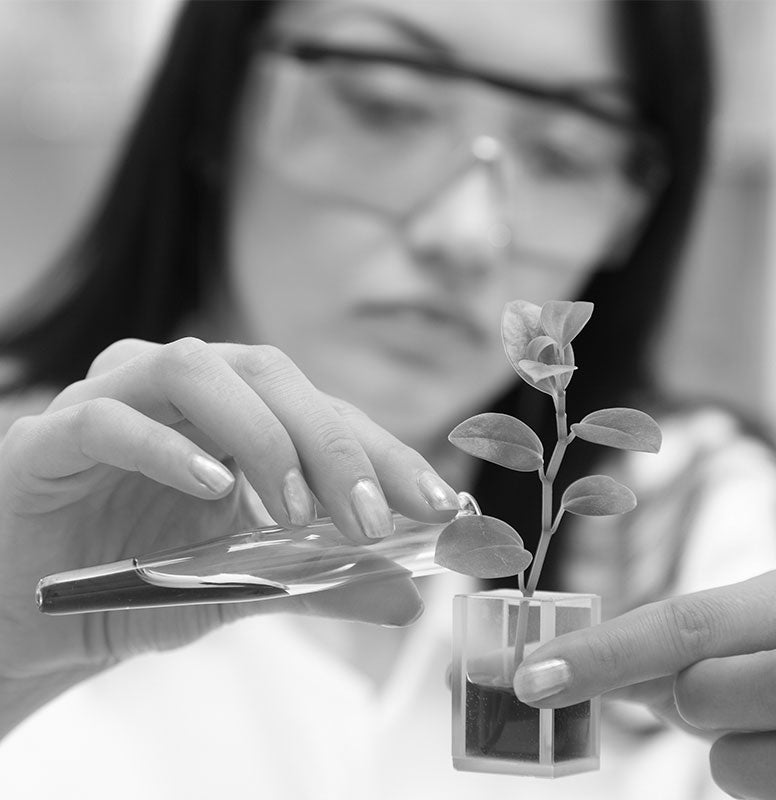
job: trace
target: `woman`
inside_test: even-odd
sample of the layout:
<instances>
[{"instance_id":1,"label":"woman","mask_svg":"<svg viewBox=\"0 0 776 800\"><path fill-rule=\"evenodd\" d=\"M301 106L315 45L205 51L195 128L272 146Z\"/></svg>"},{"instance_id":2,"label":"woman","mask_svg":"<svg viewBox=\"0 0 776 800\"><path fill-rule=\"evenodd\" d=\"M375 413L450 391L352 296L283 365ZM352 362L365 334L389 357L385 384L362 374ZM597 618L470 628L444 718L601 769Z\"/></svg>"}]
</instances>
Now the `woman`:
<instances>
[{"instance_id":1,"label":"woman","mask_svg":"<svg viewBox=\"0 0 776 800\"><path fill-rule=\"evenodd\" d=\"M95 218L30 309L25 309L5 343L11 387L42 388L38 409L28 395L2 446L2 605L0 640L14 642L2 660L8 728L57 693L131 655L190 642L222 621L255 610L243 606L41 620L31 607L30 586L44 573L118 558L254 522L264 510L280 522L311 520L316 498L353 540L390 535L387 506L423 520L450 517L455 489L472 489L487 512L514 522L528 543L537 526L533 485L452 452L445 434L474 410L508 410L549 436L554 424L542 398L521 389L501 352L497 323L506 300L582 297L598 304L594 322L579 341L573 415L606 405L643 406L650 389L647 346L671 281L698 185L708 112L708 68L701 6L695 3L461 3L454 5L359 0L355 3L193 3L184 9L156 81ZM79 744L91 753L88 769L96 792L135 793L138 786L114 780L124 767L142 764L143 792L165 797L253 787L287 797L500 795L516 788L502 778L452 774L447 755L447 699L442 681L450 587L439 580L418 586L430 610L409 632L288 618L242 621L172 655L131 660L59 699L9 737L0 755L18 770L37 726L68 724L69 740L50 778L84 797L83 775L68 767ZM610 534L581 524L559 541L544 579L555 588L589 588L606 595L610 613L693 580L665 570L665 558L681 555L676 535L689 489L664 506L671 511L657 572L623 572ZM684 415L666 431L692 458L630 483L683 486L677 475L709 476L715 449L754 447L745 460L768 479L751 504L757 510L769 502L774 470L762 448L751 446L727 417ZM613 766L600 774L536 787L536 796L636 797L637 752L685 746L629 720L611 726ZM402 592L326 598L300 610L399 626L414 620L423 604L409 581ZM706 772L702 750L671 781L677 799ZM579 446L565 478L588 472L596 454ZM642 461L622 460L607 471L641 470ZM766 545L752 543L753 559L771 557ZM71 723L91 719L86 739Z\"/></svg>"}]
</instances>

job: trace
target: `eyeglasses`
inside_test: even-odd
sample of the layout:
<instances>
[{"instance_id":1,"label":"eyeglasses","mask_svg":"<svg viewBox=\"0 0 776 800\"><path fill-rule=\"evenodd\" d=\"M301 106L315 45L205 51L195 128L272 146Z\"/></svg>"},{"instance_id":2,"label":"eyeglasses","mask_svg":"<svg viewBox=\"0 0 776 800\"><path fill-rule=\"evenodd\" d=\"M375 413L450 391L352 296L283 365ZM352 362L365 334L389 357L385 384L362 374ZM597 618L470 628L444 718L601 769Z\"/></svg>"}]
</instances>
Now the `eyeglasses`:
<instances>
[{"instance_id":1,"label":"eyeglasses","mask_svg":"<svg viewBox=\"0 0 776 800\"><path fill-rule=\"evenodd\" d=\"M278 37L262 43L264 89L268 98L259 147L268 167L308 193L378 213L400 222L413 216L470 169L483 168L493 174L505 207L504 220L518 249L567 262L586 263L601 256L622 224L632 224L632 216L622 212L657 191L665 171L658 139L631 119L597 106L582 92L550 90L444 61L437 62L402 53L336 46L326 42Z\"/></svg>"}]
</instances>

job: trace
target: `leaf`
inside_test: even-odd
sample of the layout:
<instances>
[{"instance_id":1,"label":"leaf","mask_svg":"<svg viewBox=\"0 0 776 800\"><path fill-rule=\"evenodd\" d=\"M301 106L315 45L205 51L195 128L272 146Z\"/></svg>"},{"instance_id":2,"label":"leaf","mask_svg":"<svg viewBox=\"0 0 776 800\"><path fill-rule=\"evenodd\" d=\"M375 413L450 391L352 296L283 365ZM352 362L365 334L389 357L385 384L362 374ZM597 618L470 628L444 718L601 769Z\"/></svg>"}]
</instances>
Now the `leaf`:
<instances>
[{"instance_id":1,"label":"leaf","mask_svg":"<svg viewBox=\"0 0 776 800\"><path fill-rule=\"evenodd\" d=\"M532 381L537 382L560 375L565 375L574 371L577 367L573 366L545 364L537 361L532 361L525 359L518 363L520 374L524 373L528 375Z\"/></svg>"},{"instance_id":2,"label":"leaf","mask_svg":"<svg viewBox=\"0 0 776 800\"><path fill-rule=\"evenodd\" d=\"M548 364L558 364L555 348L557 344L550 336L543 335L535 338L529 343L526 349L526 358L529 360L538 361Z\"/></svg>"},{"instance_id":3,"label":"leaf","mask_svg":"<svg viewBox=\"0 0 776 800\"><path fill-rule=\"evenodd\" d=\"M627 408L611 408L593 412L571 426L571 430L580 438L587 441L619 449L656 453L660 450L662 439L661 430L653 418L639 410Z\"/></svg>"},{"instance_id":4,"label":"leaf","mask_svg":"<svg viewBox=\"0 0 776 800\"><path fill-rule=\"evenodd\" d=\"M540 320L543 331L556 341L560 346L565 348L579 333L589 320L593 312L594 304L584 301L548 301L541 307Z\"/></svg>"},{"instance_id":5,"label":"leaf","mask_svg":"<svg viewBox=\"0 0 776 800\"><path fill-rule=\"evenodd\" d=\"M506 414L492 413L484 413L470 418L461 423L453 429L448 438L458 448L481 459L495 463L513 470L527 472L536 470L543 465L543 447L541 441L531 428L523 422Z\"/></svg>"},{"instance_id":6,"label":"leaf","mask_svg":"<svg viewBox=\"0 0 776 800\"><path fill-rule=\"evenodd\" d=\"M533 558L524 547L521 537L510 525L496 518L480 515L458 517L444 529L437 540L435 555L435 562L446 568L478 578L494 578L507 577L524 571Z\"/></svg>"},{"instance_id":7,"label":"leaf","mask_svg":"<svg viewBox=\"0 0 776 800\"><path fill-rule=\"evenodd\" d=\"M515 300L506 304L502 315L501 328L503 346L508 359L516 372L518 362L526 357L528 344L543 333L540 320L541 310L539 306L523 300Z\"/></svg>"},{"instance_id":8,"label":"leaf","mask_svg":"<svg viewBox=\"0 0 776 800\"><path fill-rule=\"evenodd\" d=\"M627 487L608 476L596 475L582 478L572 483L563 494L561 501L561 507L570 513L589 516L603 516L627 513L635 508L637 503L634 493Z\"/></svg>"}]
</instances>

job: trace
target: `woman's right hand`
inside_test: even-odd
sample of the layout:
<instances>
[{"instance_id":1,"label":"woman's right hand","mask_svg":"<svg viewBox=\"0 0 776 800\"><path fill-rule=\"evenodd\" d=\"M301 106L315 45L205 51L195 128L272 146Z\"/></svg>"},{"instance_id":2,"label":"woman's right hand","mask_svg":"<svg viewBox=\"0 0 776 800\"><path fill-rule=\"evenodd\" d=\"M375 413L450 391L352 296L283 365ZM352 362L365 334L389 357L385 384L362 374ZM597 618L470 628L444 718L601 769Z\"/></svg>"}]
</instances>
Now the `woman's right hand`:
<instances>
[{"instance_id":1,"label":"woman's right hand","mask_svg":"<svg viewBox=\"0 0 776 800\"><path fill-rule=\"evenodd\" d=\"M710 753L712 779L730 796L760 800L776 800L776 570L743 581L654 602L595 626L562 635L533 651L522 663L514 678L515 691L522 701L540 708L557 708L573 705L608 691L612 697L643 703L662 721L713 742Z\"/></svg>"},{"instance_id":2,"label":"woman's right hand","mask_svg":"<svg viewBox=\"0 0 776 800\"><path fill-rule=\"evenodd\" d=\"M310 522L314 513L312 492L343 533L357 543L391 534L390 507L415 519L438 522L452 517L457 497L423 459L352 406L320 393L288 358L274 347L209 344L188 337L163 346L131 339L111 346L96 359L86 378L64 389L41 415L18 418L0 445L0 690L4 682L67 683L66 675L88 674L138 652L184 645L224 621L253 612L291 610L396 625L415 620L423 605L410 579L265 603L197 606L46 618L37 611L34 594L37 581L46 574L112 561L203 540L258 524L256 494L279 525Z\"/></svg>"}]
</instances>

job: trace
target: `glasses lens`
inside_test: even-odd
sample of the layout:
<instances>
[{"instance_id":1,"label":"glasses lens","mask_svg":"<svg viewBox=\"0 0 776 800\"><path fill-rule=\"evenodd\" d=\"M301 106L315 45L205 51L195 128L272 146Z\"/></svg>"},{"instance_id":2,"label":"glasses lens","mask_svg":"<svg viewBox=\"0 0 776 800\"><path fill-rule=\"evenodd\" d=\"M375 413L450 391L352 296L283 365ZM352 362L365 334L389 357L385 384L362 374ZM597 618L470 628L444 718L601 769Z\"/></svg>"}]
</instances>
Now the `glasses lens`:
<instances>
[{"instance_id":1,"label":"glasses lens","mask_svg":"<svg viewBox=\"0 0 776 800\"><path fill-rule=\"evenodd\" d=\"M481 80L449 76L387 60L327 57L310 61L279 55L265 61L271 99L260 145L268 166L305 191L396 217L405 217L449 187L464 165L477 166L477 159L470 146L474 138L486 132L504 144L497 164L488 166L502 171L500 184L516 248L582 264L601 254L624 219L623 211L646 196L633 168L641 141L630 130L556 100L530 97L484 84Z\"/></svg>"},{"instance_id":2,"label":"glasses lens","mask_svg":"<svg viewBox=\"0 0 776 800\"><path fill-rule=\"evenodd\" d=\"M452 103L444 81L404 66L365 62L360 64L333 58L311 64L283 57L271 60L267 65L271 97L261 147L268 164L305 190L394 214L401 214L423 195L425 188L441 180L450 167L450 152L458 143L448 121Z\"/></svg>"}]
</instances>

